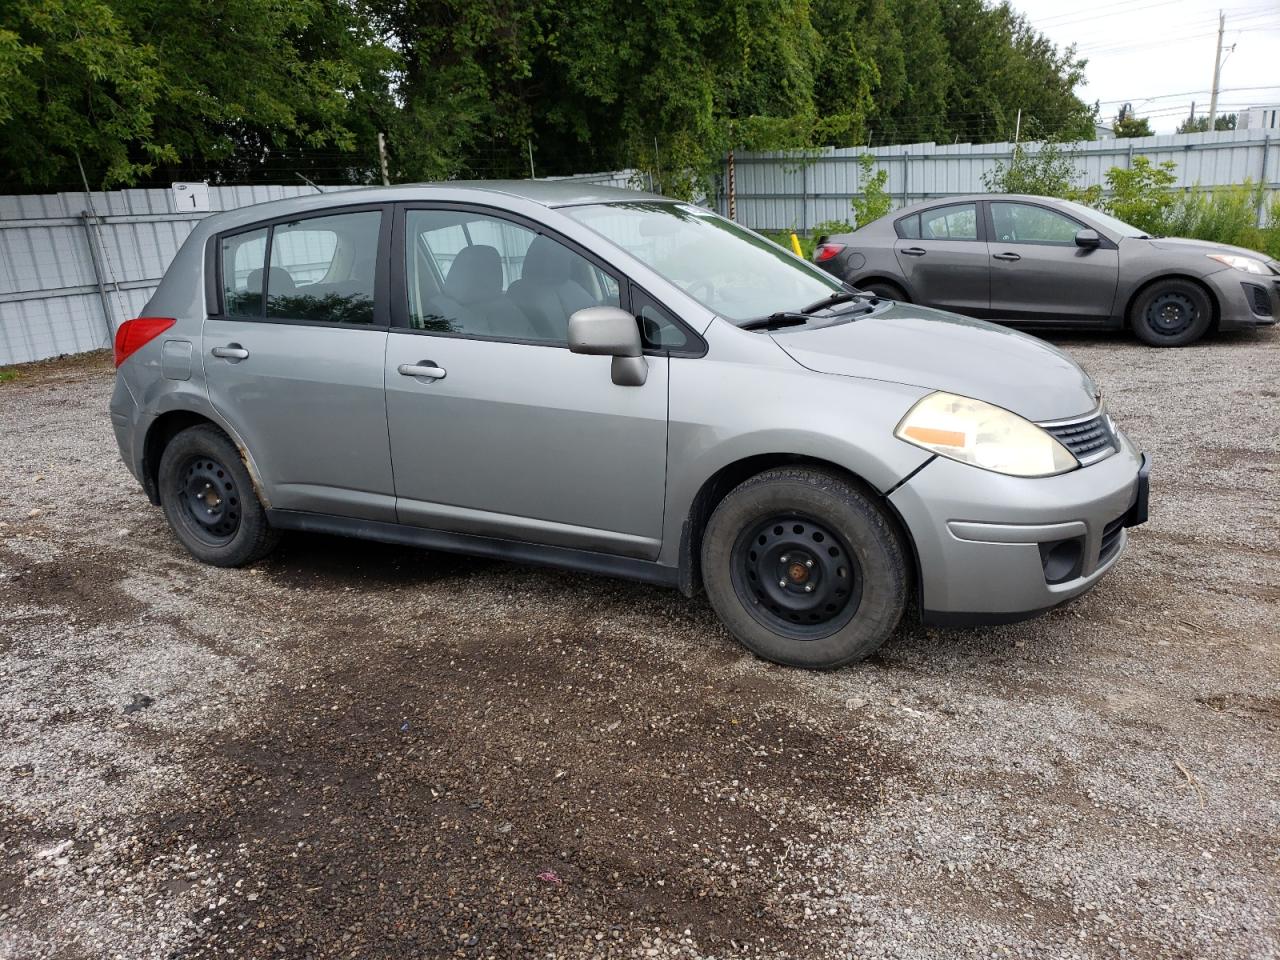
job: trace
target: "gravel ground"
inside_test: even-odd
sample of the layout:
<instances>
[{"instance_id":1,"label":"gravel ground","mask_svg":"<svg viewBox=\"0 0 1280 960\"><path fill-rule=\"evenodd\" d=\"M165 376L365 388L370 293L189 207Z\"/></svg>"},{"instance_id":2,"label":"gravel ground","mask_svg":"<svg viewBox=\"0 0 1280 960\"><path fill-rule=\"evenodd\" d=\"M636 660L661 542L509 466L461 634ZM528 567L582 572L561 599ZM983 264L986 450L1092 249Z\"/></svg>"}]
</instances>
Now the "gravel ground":
<instances>
[{"instance_id":1,"label":"gravel ground","mask_svg":"<svg viewBox=\"0 0 1280 960\"><path fill-rule=\"evenodd\" d=\"M1059 339L1099 379L1124 429L1154 456L1152 518L1104 584L1077 603L1031 623L980 631L934 631L907 623L875 659L835 673L811 674L771 666L745 655L718 626L705 601L646 586L327 538L292 537L253 570L214 570L191 561L118 461L105 412L112 370L102 355L31 366L0 386L0 955L7 958L386 957L824 957L1280 958L1280 429L1280 333L1266 332L1162 352L1122 339Z\"/></svg>"}]
</instances>

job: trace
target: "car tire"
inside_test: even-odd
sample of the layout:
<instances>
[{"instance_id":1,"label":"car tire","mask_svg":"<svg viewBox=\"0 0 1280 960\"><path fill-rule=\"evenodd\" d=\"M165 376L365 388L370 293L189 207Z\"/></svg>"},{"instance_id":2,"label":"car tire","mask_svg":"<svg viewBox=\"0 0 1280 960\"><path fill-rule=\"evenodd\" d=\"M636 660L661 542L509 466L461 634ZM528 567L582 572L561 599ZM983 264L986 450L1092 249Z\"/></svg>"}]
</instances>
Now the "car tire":
<instances>
[{"instance_id":1,"label":"car tire","mask_svg":"<svg viewBox=\"0 0 1280 960\"><path fill-rule=\"evenodd\" d=\"M1209 297L1199 285L1187 280L1169 279L1156 282L1141 292L1131 306L1128 319L1136 336L1149 345L1161 347L1183 346L1199 340L1209 328L1212 320L1213 307Z\"/></svg>"},{"instance_id":2,"label":"car tire","mask_svg":"<svg viewBox=\"0 0 1280 960\"><path fill-rule=\"evenodd\" d=\"M249 565L272 551L280 534L271 528L239 450L221 430L209 424L187 428L172 437L161 455L158 472L158 488L163 511L178 540L198 560L218 567L236 567Z\"/></svg>"},{"instance_id":3,"label":"car tire","mask_svg":"<svg viewBox=\"0 0 1280 960\"><path fill-rule=\"evenodd\" d=\"M859 289L885 299L903 302L910 302L904 290L897 285L889 281L875 280L865 284L857 285Z\"/></svg>"},{"instance_id":4,"label":"car tire","mask_svg":"<svg viewBox=\"0 0 1280 960\"><path fill-rule=\"evenodd\" d=\"M909 587L907 551L896 524L874 497L831 470L790 466L767 470L741 483L718 504L705 529L701 552L702 579L712 605L725 626L743 646L767 660L786 665L819 669L835 668L868 657L888 639L904 613Z\"/></svg>"}]
</instances>

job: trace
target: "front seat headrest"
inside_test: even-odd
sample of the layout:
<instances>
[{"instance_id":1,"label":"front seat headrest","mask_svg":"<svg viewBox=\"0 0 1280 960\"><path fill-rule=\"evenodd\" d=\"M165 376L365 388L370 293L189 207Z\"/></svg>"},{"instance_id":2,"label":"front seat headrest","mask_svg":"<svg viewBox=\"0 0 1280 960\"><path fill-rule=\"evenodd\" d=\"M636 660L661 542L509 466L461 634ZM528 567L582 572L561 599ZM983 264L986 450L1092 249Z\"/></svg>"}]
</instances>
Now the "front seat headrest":
<instances>
[{"instance_id":1,"label":"front seat headrest","mask_svg":"<svg viewBox=\"0 0 1280 960\"><path fill-rule=\"evenodd\" d=\"M494 247L486 245L474 245L463 248L456 256L445 279L444 294L463 304L474 303L493 299L501 295L503 282L501 258Z\"/></svg>"}]
</instances>

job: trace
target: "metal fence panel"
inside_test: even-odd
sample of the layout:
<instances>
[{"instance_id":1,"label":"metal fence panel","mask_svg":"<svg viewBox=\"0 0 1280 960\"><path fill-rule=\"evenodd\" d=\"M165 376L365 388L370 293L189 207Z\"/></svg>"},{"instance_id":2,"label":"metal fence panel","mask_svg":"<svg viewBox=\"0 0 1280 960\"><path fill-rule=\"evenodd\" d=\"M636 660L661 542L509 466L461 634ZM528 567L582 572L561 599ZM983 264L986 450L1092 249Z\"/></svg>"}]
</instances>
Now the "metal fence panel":
<instances>
[{"instance_id":1,"label":"metal fence panel","mask_svg":"<svg viewBox=\"0 0 1280 960\"><path fill-rule=\"evenodd\" d=\"M873 159L872 174L887 171L886 187L895 209L921 200L986 191L982 179L999 162L1008 163L1013 154L1013 143L953 144L920 143L869 148L829 148L800 155L777 152L735 154L736 210L738 222L753 229L810 231L824 220L852 220L851 199L863 193L858 157L868 153ZM1129 167L1137 156L1147 156L1155 163L1173 160L1178 187L1185 189L1240 184L1247 180L1264 186L1269 198L1280 188L1280 139L1265 130L1242 130L1094 141L1072 145L1081 186L1105 185L1105 175L1113 166ZM716 198L716 209L727 215L729 199L723 193ZM1023 144L1030 151L1039 149L1040 144Z\"/></svg>"}]
</instances>

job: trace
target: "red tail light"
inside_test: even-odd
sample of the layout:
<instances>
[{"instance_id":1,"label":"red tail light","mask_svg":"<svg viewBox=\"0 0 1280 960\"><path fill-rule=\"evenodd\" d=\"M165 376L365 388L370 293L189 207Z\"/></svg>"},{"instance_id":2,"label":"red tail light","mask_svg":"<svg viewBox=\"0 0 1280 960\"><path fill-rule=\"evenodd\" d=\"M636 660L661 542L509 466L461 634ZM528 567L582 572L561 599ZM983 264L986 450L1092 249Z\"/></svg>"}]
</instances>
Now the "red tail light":
<instances>
[{"instance_id":1,"label":"red tail light","mask_svg":"<svg viewBox=\"0 0 1280 960\"><path fill-rule=\"evenodd\" d=\"M816 248L814 255L814 261L818 263L824 262L833 258L845 249L845 245L838 243L823 243Z\"/></svg>"},{"instance_id":2,"label":"red tail light","mask_svg":"<svg viewBox=\"0 0 1280 960\"><path fill-rule=\"evenodd\" d=\"M175 318L143 317L129 320L122 324L116 332L114 342L114 363L117 368L131 355L154 338L170 328L177 322Z\"/></svg>"}]
</instances>

